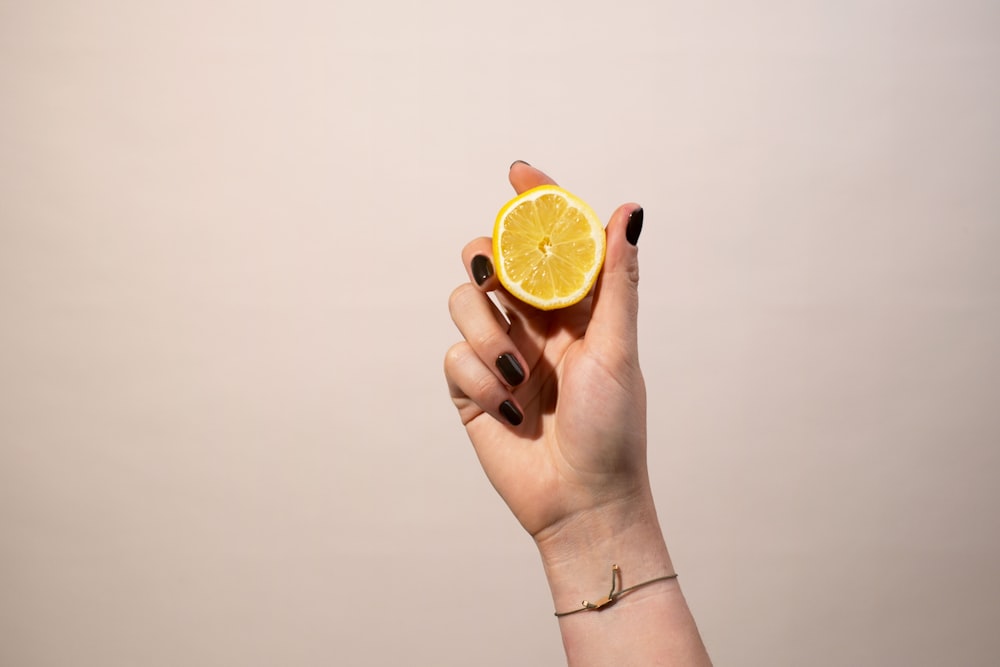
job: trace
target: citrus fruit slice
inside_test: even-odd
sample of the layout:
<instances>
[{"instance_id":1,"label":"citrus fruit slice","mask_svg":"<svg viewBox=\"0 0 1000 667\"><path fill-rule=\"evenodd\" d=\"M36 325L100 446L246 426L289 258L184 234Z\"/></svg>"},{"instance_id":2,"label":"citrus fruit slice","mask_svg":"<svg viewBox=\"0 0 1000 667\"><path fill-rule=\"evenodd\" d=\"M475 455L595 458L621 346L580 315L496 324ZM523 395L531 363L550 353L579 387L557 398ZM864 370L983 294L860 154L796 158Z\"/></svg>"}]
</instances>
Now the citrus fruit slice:
<instances>
[{"instance_id":1,"label":"citrus fruit slice","mask_svg":"<svg viewBox=\"0 0 1000 667\"><path fill-rule=\"evenodd\" d=\"M499 282L515 297L539 309L548 310L570 306L580 301L587 295L597 278L604 260L606 247L605 231L600 219L590 206L574 195L556 185L543 185L524 192L507 203L498 213L493 234L493 256Z\"/></svg>"}]
</instances>

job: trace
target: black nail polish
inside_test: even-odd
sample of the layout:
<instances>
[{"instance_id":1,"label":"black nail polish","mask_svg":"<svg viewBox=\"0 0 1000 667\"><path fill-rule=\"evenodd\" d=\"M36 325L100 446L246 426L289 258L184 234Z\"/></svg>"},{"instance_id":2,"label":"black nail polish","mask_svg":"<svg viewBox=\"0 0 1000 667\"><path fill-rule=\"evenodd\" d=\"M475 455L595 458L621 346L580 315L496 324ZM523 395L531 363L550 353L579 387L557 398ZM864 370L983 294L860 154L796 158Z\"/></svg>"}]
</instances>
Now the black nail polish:
<instances>
[{"instance_id":1,"label":"black nail polish","mask_svg":"<svg viewBox=\"0 0 1000 667\"><path fill-rule=\"evenodd\" d=\"M499 411L506 420L513 426L518 426L523 420L523 416L511 400L505 400L499 407Z\"/></svg>"},{"instance_id":2,"label":"black nail polish","mask_svg":"<svg viewBox=\"0 0 1000 667\"><path fill-rule=\"evenodd\" d=\"M521 383L525 378L524 372L521 366L515 357L511 353L500 354L496 361L496 365L504 378L510 386L515 386Z\"/></svg>"},{"instance_id":3,"label":"black nail polish","mask_svg":"<svg viewBox=\"0 0 1000 667\"><path fill-rule=\"evenodd\" d=\"M521 160L516 160L510 165L509 170L513 168L513 166L520 163L528 166L532 166L530 164L525 161Z\"/></svg>"},{"instance_id":4,"label":"black nail polish","mask_svg":"<svg viewBox=\"0 0 1000 667\"><path fill-rule=\"evenodd\" d=\"M631 245L636 246L642 229L644 212L641 207L632 211L629 217L626 228L626 238Z\"/></svg>"},{"instance_id":5,"label":"black nail polish","mask_svg":"<svg viewBox=\"0 0 1000 667\"><path fill-rule=\"evenodd\" d=\"M477 255L472 258L470 264L473 277L477 284L481 286L494 274L492 263L485 255Z\"/></svg>"}]
</instances>

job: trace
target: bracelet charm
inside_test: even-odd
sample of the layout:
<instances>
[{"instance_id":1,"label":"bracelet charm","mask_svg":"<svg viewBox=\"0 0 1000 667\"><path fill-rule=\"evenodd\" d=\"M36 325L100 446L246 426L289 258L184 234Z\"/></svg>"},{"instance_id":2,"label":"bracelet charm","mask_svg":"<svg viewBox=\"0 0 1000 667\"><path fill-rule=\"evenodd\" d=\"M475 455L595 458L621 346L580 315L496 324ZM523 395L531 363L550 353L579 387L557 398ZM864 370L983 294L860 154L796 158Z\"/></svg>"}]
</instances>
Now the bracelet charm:
<instances>
[{"instance_id":1,"label":"bracelet charm","mask_svg":"<svg viewBox=\"0 0 1000 667\"><path fill-rule=\"evenodd\" d=\"M612 577L611 588L609 594L596 602L582 601L582 606L576 609L564 612L555 612L555 617L560 617L584 611L598 611L610 606L622 596L637 589L656 582L674 579L678 577L677 573L659 577L622 589L621 586L621 570L617 564L612 564Z\"/></svg>"}]
</instances>

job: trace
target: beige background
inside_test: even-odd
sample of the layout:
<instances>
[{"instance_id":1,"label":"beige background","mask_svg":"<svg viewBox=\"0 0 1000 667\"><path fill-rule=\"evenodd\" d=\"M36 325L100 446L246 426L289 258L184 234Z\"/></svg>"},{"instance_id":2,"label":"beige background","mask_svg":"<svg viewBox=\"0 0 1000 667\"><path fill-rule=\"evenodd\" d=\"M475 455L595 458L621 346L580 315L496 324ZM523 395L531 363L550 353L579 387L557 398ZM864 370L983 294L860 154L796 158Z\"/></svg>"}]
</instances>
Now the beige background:
<instances>
[{"instance_id":1,"label":"beige background","mask_svg":"<svg viewBox=\"0 0 1000 667\"><path fill-rule=\"evenodd\" d=\"M517 157L543 167L606 215L622 200L643 203L641 344L652 409L650 458L663 522L689 598L718 665L994 665L1000 650L1000 399L1000 5L993 1L701 2L276 2L0 1L0 664L7 666L341 665L559 665L561 646L536 554L480 471L446 396L440 362L456 334L446 312L447 295L465 276L458 253L469 238L489 233L494 213L509 196L505 168Z\"/></svg>"}]
</instances>

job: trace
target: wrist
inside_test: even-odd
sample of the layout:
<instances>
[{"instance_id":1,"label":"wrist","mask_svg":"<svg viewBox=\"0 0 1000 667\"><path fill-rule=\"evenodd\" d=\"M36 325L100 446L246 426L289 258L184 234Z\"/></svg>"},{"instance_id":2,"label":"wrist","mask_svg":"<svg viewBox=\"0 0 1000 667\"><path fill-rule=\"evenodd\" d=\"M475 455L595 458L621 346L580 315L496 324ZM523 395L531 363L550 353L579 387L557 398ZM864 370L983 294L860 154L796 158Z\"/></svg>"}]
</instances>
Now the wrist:
<instances>
[{"instance_id":1,"label":"wrist","mask_svg":"<svg viewBox=\"0 0 1000 667\"><path fill-rule=\"evenodd\" d=\"M557 612L580 607L582 599L592 600L607 594L613 564L621 568L622 585L626 587L675 573L662 533L651 494L644 490L632 497L573 515L535 537Z\"/></svg>"}]
</instances>

